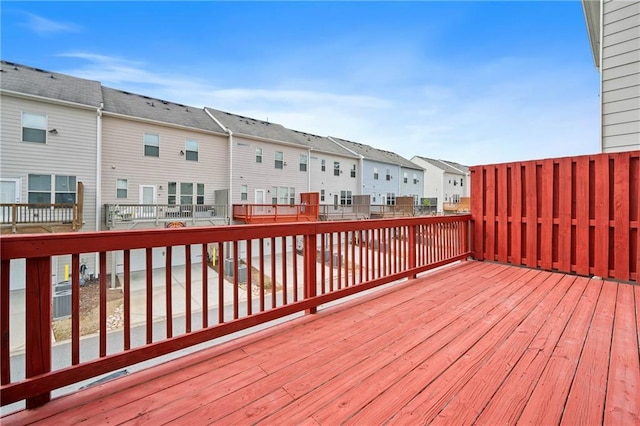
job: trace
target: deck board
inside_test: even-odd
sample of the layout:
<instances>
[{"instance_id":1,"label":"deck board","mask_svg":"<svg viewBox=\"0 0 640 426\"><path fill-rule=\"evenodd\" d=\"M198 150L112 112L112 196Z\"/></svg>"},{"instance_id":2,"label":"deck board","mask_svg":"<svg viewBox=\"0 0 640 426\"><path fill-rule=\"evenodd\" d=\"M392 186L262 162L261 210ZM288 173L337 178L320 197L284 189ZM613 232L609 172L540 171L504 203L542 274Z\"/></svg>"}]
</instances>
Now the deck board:
<instances>
[{"instance_id":1,"label":"deck board","mask_svg":"<svg viewBox=\"0 0 640 426\"><path fill-rule=\"evenodd\" d=\"M640 372L638 353L640 335L639 308L640 291L638 286L484 262L464 262L388 289L276 326L59 399L37 409L19 412L2 418L2 425L25 424L199 424L381 424L388 420L395 424L512 424L516 423L557 424L636 424L640 421L638 391Z\"/></svg>"}]
</instances>

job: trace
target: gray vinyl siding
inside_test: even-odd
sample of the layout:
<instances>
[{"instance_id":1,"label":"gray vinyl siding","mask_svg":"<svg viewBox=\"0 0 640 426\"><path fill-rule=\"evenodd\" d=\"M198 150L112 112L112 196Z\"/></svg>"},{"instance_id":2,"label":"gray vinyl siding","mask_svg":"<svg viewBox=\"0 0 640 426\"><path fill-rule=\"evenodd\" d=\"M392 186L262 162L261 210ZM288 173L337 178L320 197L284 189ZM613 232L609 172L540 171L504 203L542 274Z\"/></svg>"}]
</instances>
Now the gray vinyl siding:
<instances>
[{"instance_id":1,"label":"gray vinyl siding","mask_svg":"<svg viewBox=\"0 0 640 426\"><path fill-rule=\"evenodd\" d=\"M424 193L423 188L424 175L424 171L422 170L413 169L402 167L400 172L401 190L399 195L406 196L412 196L417 195L418 201L422 198ZM413 179L414 173L418 181L417 183L413 183ZM405 172L407 175L407 183L404 183L404 176Z\"/></svg>"},{"instance_id":2,"label":"gray vinyl siding","mask_svg":"<svg viewBox=\"0 0 640 426\"><path fill-rule=\"evenodd\" d=\"M402 177L399 166L391 164L369 160L365 159L363 167L363 188L362 195L371 195L371 204L376 205L383 204L383 199L386 199L387 193L392 193L399 197L400 193L400 184ZM386 181L386 169L390 169L392 180ZM374 168L377 168L379 176L377 180L374 179Z\"/></svg>"},{"instance_id":3,"label":"gray vinyl siding","mask_svg":"<svg viewBox=\"0 0 640 426\"><path fill-rule=\"evenodd\" d=\"M603 42L601 71L602 75L602 152L611 152L640 149L640 1L611 1L603 3Z\"/></svg>"},{"instance_id":4,"label":"gray vinyl siding","mask_svg":"<svg viewBox=\"0 0 640 426\"><path fill-rule=\"evenodd\" d=\"M103 120L102 203L123 204L140 204L140 185L156 186L156 203L161 204L168 204L168 182L182 182L201 183L205 185L205 204L226 204L227 200L214 200L214 191L228 189L229 172L228 165L228 143L226 137L196 130L163 125L104 115ZM143 137L146 132L159 135L160 142L159 157L144 157ZM179 152L185 150L185 139L193 139L198 141L198 161L189 161ZM127 199L117 198L116 185L118 179L127 179L128 188ZM104 228L104 210L101 223Z\"/></svg>"},{"instance_id":5,"label":"gray vinyl siding","mask_svg":"<svg viewBox=\"0 0 640 426\"><path fill-rule=\"evenodd\" d=\"M304 147L298 147L233 135L233 177L232 204L255 204L255 190L265 190L265 203L271 204L271 187L295 187L296 195L295 203L300 203L300 192L309 192L308 177L310 162L308 158L307 172L299 170L300 155L309 155L309 150ZM285 164L282 169L275 169L275 151L282 151ZM242 185L247 185L247 200L241 200L240 190ZM262 163L256 163L256 148L262 148Z\"/></svg>"},{"instance_id":6,"label":"gray vinyl siding","mask_svg":"<svg viewBox=\"0 0 640 426\"><path fill-rule=\"evenodd\" d=\"M83 214L84 224L80 231L95 231L96 193L97 117L97 111L44 102L39 100L32 100L3 95L1 101L2 106L1 123L1 144L0 167L2 178L21 178L20 199L22 203L28 203L28 174L42 174L76 176L76 182L84 183L84 199ZM47 144L22 142L22 112L47 114L47 129L57 129L56 135L47 133Z\"/></svg>"},{"instance_id":7,"label":"gray vinyl siding","mask_svg":"<svg viewBox=\"0 0 640 426\"><path fill-rule=\"evenodd\" d=\"M320 200L320 204L331 205L334 203L333 194L337 193L340 194L340 191L351 191L352 195L361 195L360 190L361 172L358 159L333 155L326 153L312 152L312 158L310 162L311 176L311 191L320 193L324 188L325 194L325 201ZM334 175L334 162L339 162L342 173L338 176ZM351 171L354 164L356 167L356 178L351 178ZM325 160L326 166L326 170L322 171L321 165L323 160Z\"/></svg>"}]
</instances>

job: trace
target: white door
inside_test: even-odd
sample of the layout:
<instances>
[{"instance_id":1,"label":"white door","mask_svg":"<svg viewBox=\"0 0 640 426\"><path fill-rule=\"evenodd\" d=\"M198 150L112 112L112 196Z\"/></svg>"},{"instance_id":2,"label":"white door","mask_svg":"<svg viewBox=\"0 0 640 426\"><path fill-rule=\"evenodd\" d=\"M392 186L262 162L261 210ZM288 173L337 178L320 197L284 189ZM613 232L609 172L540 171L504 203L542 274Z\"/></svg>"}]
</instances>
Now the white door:
<instances>
[{"instance_id":1,"label":"white door","mask_svg":"<svg viewBox=\"0 0 640 426\"><path fill-rule=\"evenodd\" d=\"M154 209L152 205L156 204L156 189L155 185L140 185L140 204L146 205L141 209L140 214L144 217L151 217L155 216Z\"/></svg>"},{"instance_id":2,"label":"white door","mask_svg":"<svg viewBox=\"0 0 640 426\"><path fill-rule=\"evenodd\" d=\"M20 179L0 179L0 204L12 204L20 202ZM0 220L3 222L12 222L12 206L4 206L0 208Z\"/></svg>"},{"instance_id":3,"label":"white door","mask_svg":"<svg viewBox=\"0 0 640 426\"><path fill-rule=\"evenodd\" d=\"M256 189L255 192L255 199L256 209L255 213L263 213L263 212L265 208L264 206L265 202L265 190L263 189Z\"/></svg>"}]
</instances>

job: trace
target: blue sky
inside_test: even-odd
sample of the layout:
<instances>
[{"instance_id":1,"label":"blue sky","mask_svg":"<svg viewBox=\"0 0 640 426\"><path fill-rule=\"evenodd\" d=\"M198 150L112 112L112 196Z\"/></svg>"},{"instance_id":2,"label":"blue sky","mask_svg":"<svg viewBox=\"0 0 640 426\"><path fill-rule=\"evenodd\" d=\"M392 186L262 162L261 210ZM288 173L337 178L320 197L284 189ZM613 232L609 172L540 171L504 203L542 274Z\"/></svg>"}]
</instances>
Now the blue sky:
<instances>
[{"instance_id":1,"label":"blue sky","mask_svg":"<svg viewBox=\"0 0 640 426\"><path fill-rule=\"evenodd\" d=\"M110 87L195 106L207 106L278 123L290 128L325 136L336 136L396 152L408 159L415 155L445 159L470 165L595 153L599 151L598 73L594 68L580 0L541 1L281 2L150 2L34 2L2 1L2 59L34 67L99 81Z\"/></svg>"}]
</instances>

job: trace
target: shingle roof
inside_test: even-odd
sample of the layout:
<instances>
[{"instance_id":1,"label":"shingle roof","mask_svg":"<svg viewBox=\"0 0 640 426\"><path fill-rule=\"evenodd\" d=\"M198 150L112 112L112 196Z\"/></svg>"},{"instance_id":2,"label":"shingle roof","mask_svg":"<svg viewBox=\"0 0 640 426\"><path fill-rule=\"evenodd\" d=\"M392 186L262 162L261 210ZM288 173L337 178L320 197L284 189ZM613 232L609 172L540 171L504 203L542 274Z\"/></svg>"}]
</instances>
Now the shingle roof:
<instances>
[{"instance_id":1,"label":"shingle roof","mask_svg":"<svg viewBox=\"0 0 640 426\"><path fill-rule=\"evenodd\" d=\"M311 147L314 152L328 153L353 158L359 158L357 155L335 143L335 142L328 138L296 130L286 129L291 133L291 137L295 139L299 143Z\"/></svg>"},{"instance_id":2,"label":"shingle roof","mask_svg":"<svg viewBox=\"0 0 640 426\"><path fill-rule=\"evenodd\" d=\"M133 117L137 117L161 122L168 123L199 129L221 133L225 132L201 108L179 104L163 100L119 90L103 87L104 111Z\"/></svg>"},{"instance_id":3,"label":"shingle roof","mask_svg":"<svg viewBox=\"0 0 640 426\"><path fill-rule=\"evenodd\" d=\"M292 132L279 124L260 120L206 107L205 109L218 120L221 124L230 129L233 133L248 136L253 136L291 144L300 144L292 134Z\"/></svg>"},{"instance_id":4,"label":"shingle roof","mask_svg":"<svg viewBox=\"0 0 640 426\"><path fill-rule=\"evenodd\" d=\"M448 161L429 158L420 156L416 156L416 157L433 165L434 166L439 168L443 170L447 173L463 175L468 172L468 167L460 164Z\"/></svg>"},{"instance_id":5,"label":"shingle roof","mask_svg":"<svg viewBox=\"0 0 640 426\"><path fill-rule=\"evenodd\" d=\"M394 153L375 148L368 145L343 139L331 136L331 139L369 160L374 161L420 170L415 164Z\"/></svg>"},{"instance_id":6,"label":"shingle roof","mask_svg":"<svg viewBox=\"0 0 640 426\"><path fill-rule=\"evenodd\" d=\"M43 70L5 61L0 61L0 88L4 90L38 96L46 98L66 101L98 108L102 102L101 83L96 81L88 80Z\"/></svg>"}]
</instances>

